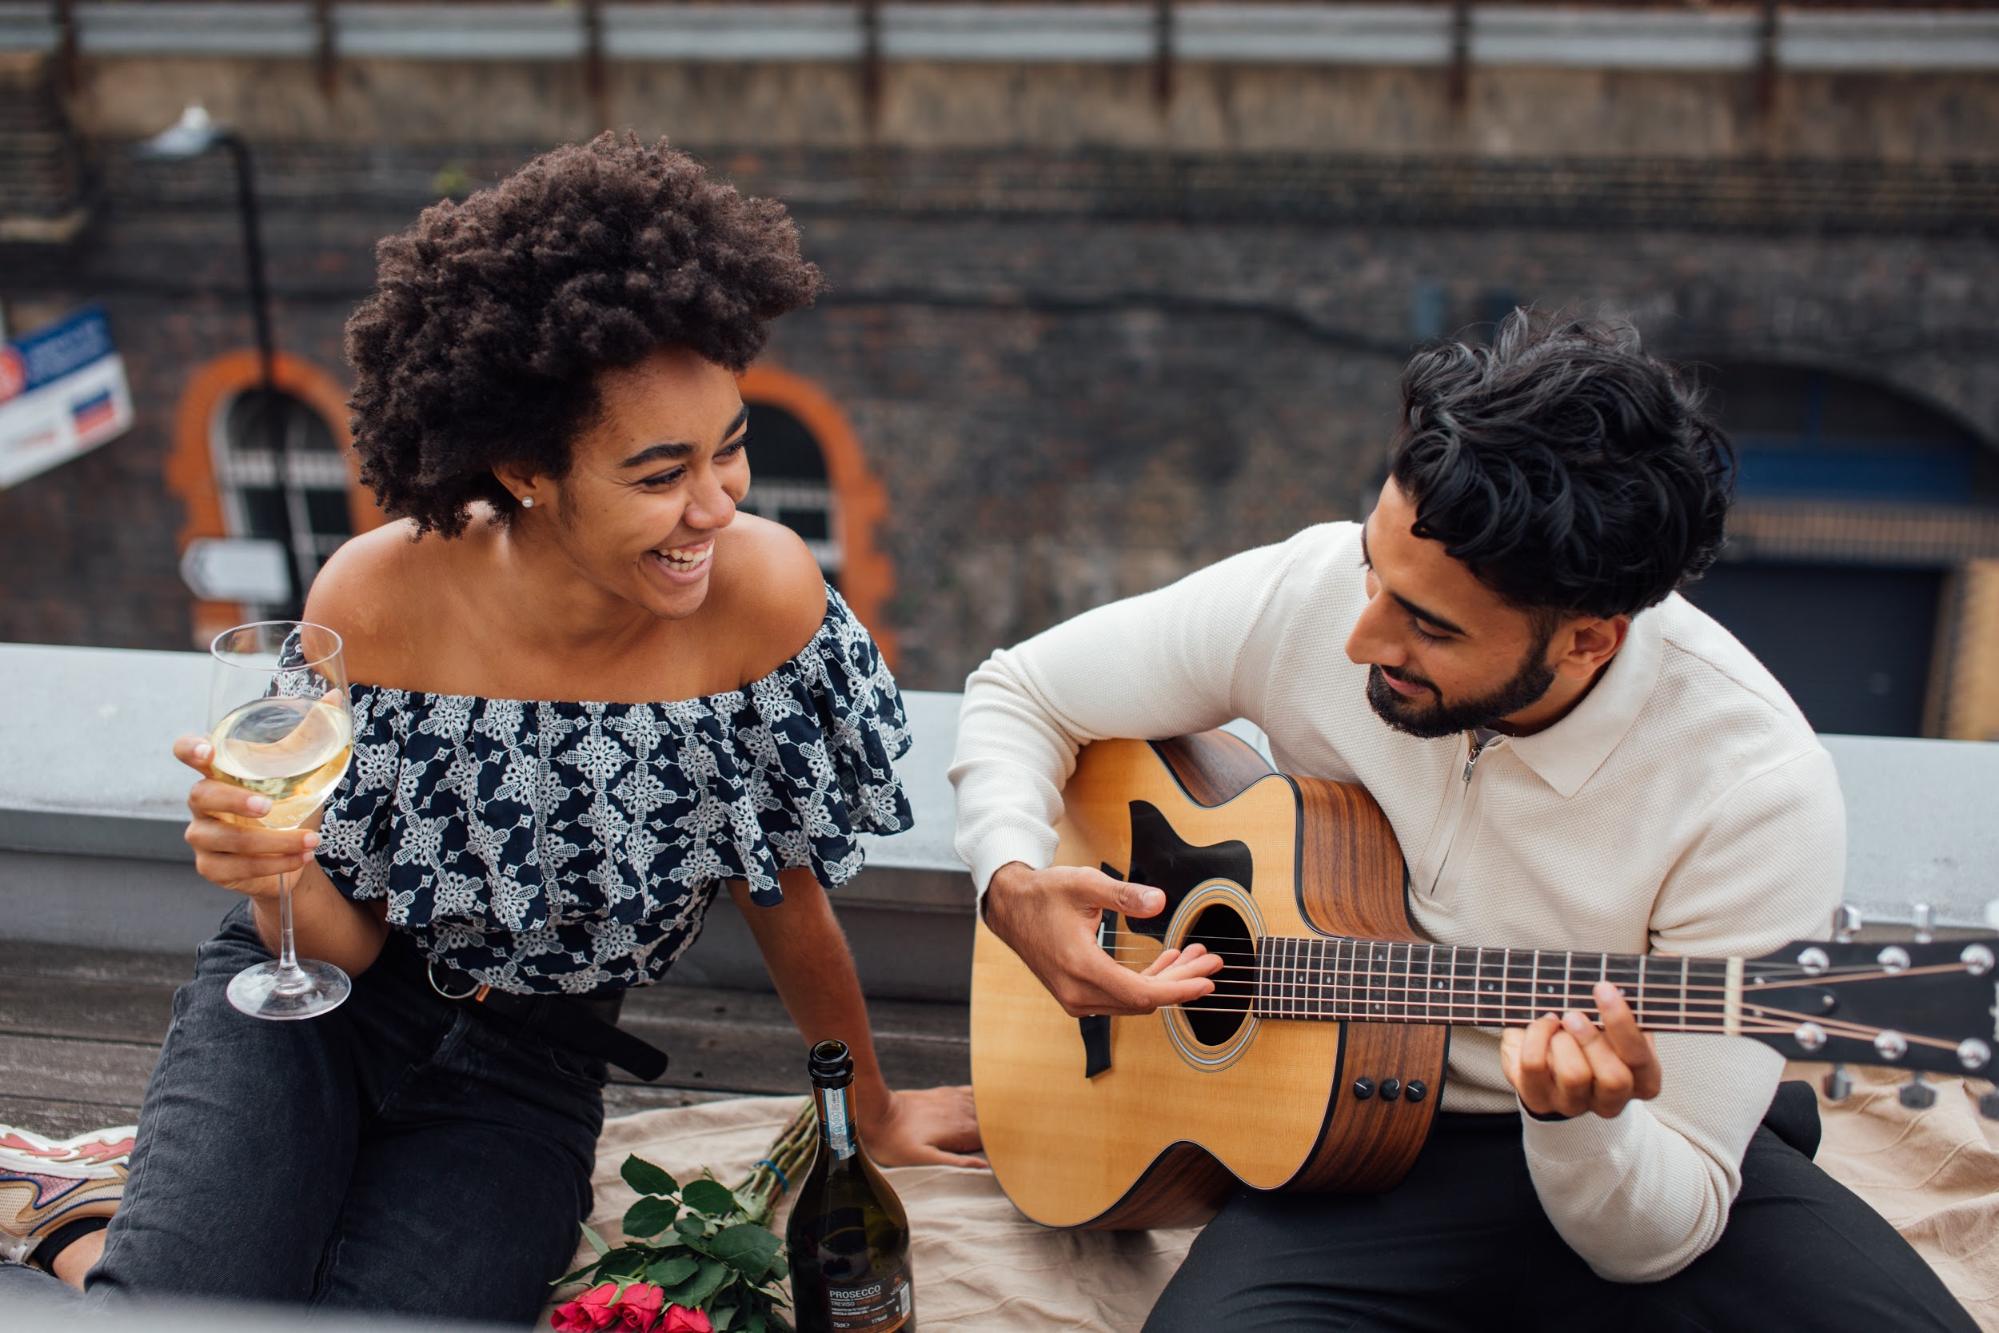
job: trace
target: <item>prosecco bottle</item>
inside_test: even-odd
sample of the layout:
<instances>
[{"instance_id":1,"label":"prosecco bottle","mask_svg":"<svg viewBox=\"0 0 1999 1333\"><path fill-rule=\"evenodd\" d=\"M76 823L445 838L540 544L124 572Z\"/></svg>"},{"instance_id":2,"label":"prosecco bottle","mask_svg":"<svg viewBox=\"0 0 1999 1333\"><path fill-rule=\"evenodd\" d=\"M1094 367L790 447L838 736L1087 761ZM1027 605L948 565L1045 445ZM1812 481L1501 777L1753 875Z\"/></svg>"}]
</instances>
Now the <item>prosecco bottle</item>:
<instances>
[{"instance_id":1,"label":"prosecco bottle","mask_svg":"<svg viewBox=\"0 0 1999 1333\"><path fill-rule=\"evenodd\" d=\"M904 1207L859 1142L854 1120L852 1090L853 1060L845 1043L828 1039L813 1046L808 1063L819 1119L819 1142L812 1168L797 1192L786 1230L796 1330L800 1333L915 1333L908 1227Z\"/></svg>"}]
</instances>

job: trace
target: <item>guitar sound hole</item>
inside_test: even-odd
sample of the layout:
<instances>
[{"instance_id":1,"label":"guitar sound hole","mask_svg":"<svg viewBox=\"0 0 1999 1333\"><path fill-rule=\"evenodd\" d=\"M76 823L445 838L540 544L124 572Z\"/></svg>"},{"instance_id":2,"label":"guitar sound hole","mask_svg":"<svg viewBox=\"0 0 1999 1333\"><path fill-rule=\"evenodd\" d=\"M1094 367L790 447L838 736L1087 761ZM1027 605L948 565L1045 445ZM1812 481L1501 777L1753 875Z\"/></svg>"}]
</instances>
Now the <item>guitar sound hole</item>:
<instances>
[{"instance_id":1,"label":"guitar sound hole","mask_svg":"<svg viewBox=\"0 0 1999 1333\"><path fill-rule=\"evenodd\" d=\"M1184 1014L1194 1038L1204 1045L1217 1046L1229 1041L1245 1023L1255 991L1257 953L1247 924L1234 908L1216 903L1199 912L1182 943L1189 944L1199 942L1225 959L1224 966L1214 977L1216 988L1210 995L1184 1005Z\"/></svg>"}]
</instances>

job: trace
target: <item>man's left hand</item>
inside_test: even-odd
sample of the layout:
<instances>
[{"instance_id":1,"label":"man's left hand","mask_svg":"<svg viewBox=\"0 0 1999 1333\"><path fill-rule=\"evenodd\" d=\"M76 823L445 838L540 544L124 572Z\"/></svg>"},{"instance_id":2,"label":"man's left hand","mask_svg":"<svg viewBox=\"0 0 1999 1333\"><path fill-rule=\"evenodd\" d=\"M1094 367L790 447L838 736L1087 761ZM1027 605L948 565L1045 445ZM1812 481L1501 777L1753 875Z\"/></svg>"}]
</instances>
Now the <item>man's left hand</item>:
<instances>
[{"instance_id":1,"label":"man's left hand","mask_svg":"<svg viewBox=\"0 0 1999 1333\"><path fill-rule=\"evenodd\" d=\"M1603 1021L1600 1028L1575 1009L1561 1016L1545 1015L1524 1029L1509 1029L1501 1035L1502 1070L1527 1110L1539 1115L1577 1116L1589 1111L1607 1119L1618 1116L1631 1099L1647 1100L1659 1095L1661 1075L1652 1039L1640 1030L1634 1016L1615 986L1600 981L1592 991Z\"/></svg>"},{"instance_id":2,"label":"man's left hand","mask_svg":"<svg viewBox=\"0 0 1999 1333\"><path fill-rule=\"evenodd\" d=\"M989 1164L974 1153L982 1147L970 1087L963 1085L892 1092L881 1111L860 1121L859 1130L869 1157L881 1166L936 1165L983 1168Z\"/></svg>"}]
</instances>

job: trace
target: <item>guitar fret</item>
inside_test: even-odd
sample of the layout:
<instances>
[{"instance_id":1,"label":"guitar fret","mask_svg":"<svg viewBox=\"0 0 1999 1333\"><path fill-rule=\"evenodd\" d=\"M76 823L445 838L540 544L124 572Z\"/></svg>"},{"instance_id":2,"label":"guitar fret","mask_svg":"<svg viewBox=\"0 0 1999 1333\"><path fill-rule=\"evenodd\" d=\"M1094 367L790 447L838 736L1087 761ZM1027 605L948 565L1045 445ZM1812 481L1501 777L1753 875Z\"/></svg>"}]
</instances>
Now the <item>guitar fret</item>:
<instances>
[{"instance_id":1,"label":"guitar fret","mask_svg":"<svg viewBox=\"0 0 1999 1333\"><path fill-rule=\"evenodd\" d=\"M1647 956L1642 954L1638 956L1637 971L1637 982L1635 998L1633 1005L1634 1015L1642 1027L1649 1021L1644 1011L1645 1001L1645 971Z\"/></svg>"},{"instance_id":2,"label":"guitar fret","mask_svg":"<svg viewBox=\"0 0 1999 1333\"><path fill-rule=\"evenodd\" d=\"M1283 943L1283 1008L1289 1017L1297 1017L1297 936L1286 934Z\"/></svg>"},{"instance_id":3,"label":"guitar fret","mask_svg":"<svg viewBox=\"0 0 1999 1333\"><path fill-rule=\"evenodd\" d=\"M1432 999L1435 990L1438 984L1436 978L1436 945L1432 942L1428 947L1428 957L1426 971L1426 984L1424 997L1425 1023L1434 1021Z\"/></svg>"},{"instance_id":4,"label":"guitar fret","mask_svg":"<svg viewBox=\"0 0 1999 1333\"><path fill-rule=\"evenodd\" d=\"M1451 946L1451 1021L1457 1021L1457 946L1454 942Z\"/></svg>"},{"instance_id":5,"label":"guitar fret","mask_svg":"<svg viewBox=\"0 0 1999 1333\"><path fill-rule=\"evenodd\" d=\"M1332 1017L1330 993L1330 979L1324 967L1325 941L1313 940L1310 951L1314 957L1312 974L1315 993L1315 1016L1323 1019Z\"/></svg>"}]
</instances>

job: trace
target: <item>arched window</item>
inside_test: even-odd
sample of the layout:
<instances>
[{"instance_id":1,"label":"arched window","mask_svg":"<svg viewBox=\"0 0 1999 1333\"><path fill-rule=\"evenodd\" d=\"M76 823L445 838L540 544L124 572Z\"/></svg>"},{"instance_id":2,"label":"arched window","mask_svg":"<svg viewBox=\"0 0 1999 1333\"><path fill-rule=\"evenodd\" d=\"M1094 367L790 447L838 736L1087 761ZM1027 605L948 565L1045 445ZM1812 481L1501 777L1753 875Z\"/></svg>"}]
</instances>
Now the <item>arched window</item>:
<instances>
[{"instance_id":1,"label":"arched window","mask_svg":"<svg viewBox=\"0 0 1999 1333\"><path fill-rule=\"evenodd\" d=\"M1819 731L1886 735L1940 735L1984 726L1982 704L1975 719L1960 663L1987 659L1999 646L1963 605L1976 582L1969 574L1999 552L1999 453L1948 412L1890 386L1823 367L1735 362L1701 367L1712 408L1738 449L1737 497L1724 556L1686 595L1727 627L1771 669Z\"/></svg>"},{"instance_id":2,"label":"arched window","mask_svg":"<svg viewBox=\"0 0 1999 1333\"><path fill-rule=\"evenodd\" d=\"M893 570L875 540L876 527L887 515L887 493L868 464L855 431L830 397L811 380L768 365L757 365L741 376L739 388L750 415L752 486L744 509L789 525L807 541L826 574L876 640L892 667L896 657L895 634L887 622L887 603L893 587Z\"/></svg>"},{"instance_id":3,"label":"arched window","mask_svg":"<svg viewBox=\"0 0 1999 1333\"><path fill-rule=\"evenodd\" d=\"M355 530L350 506L348 465L337 444L331 426L313 407L283 390L254 387L234 395L216 416L213 440L214 472L229 536L275 541L288 551L300 593L309 587L322 564ZM270 604L254 608L251 614L274 617L297 615L300 606Z\"/></svg>"},{"instance_id":4,"label":"arched window","mask_svg":"<svg viewBox=\"0 0 1999 1333\"><path fill-rule=\"evenodd\" d=\"M197 539L239 536L284 539L281 523L289 523L289 550L305 587L343 536L367 530L384 521L370 494L360 486L347 428L346 391L338 381L312 363L280 352L275 359L268 415L260 361L255 351L241 350L220 356L197 369L189 378L176 414L173 447L165 466L166 481L186 514L178 542L181 552ZM217 631L253 618L283 615L289 608L196 600L191 605L190 643L203 648Z\"/></svg>"},{"instance_id":5,"label":"arched window","mask_svg":"<svg viewBox=\"0 0 1999 1333\"><path fill-rule=\"evenodd\" d=\"M1744 499L1810 499L1945 505L1999 505L1999 452L1986 447L1971 429L1935 407L1889 387L1814 366L1733 363L1711 368L1700 376L1710 390L1715 408L1739 449L1738 495Z\"/></svg>"},{"instance_id":6,"label":"arched window","mask_svg":"<svg viewBox=\"0 0 1999 1333\"><path fill-rule=\"evenodd\" d=\"M842 559L838 506L819 444L803 423L787 409L767 402L747 402L753 485L742 507L747 511L787 525L807 541L830 583L841 588Z\"/></svg>"}]
</instances>

